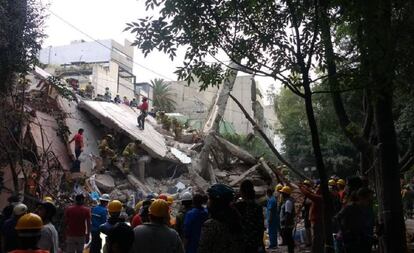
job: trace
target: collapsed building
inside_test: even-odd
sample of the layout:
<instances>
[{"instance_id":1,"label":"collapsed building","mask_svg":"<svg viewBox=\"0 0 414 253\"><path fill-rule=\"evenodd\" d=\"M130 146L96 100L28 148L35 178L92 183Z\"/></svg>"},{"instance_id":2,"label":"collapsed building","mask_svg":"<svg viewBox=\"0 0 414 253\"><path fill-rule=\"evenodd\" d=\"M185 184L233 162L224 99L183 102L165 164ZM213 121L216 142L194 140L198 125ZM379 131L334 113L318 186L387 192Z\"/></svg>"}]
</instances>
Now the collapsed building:
<instances>
[{"instance_id":1,"label":"collapsed building","mask_svg":"<svg viewBox=\"0 0 414 253\"><path fill-rule=\"evenodd\" d=\"M221 137L217 130L222 119L234 78L225 81L218 93L211 108L208 119L200 131L180 126L174 128L174 124L167 128L162 124L164 118L147 116L145 130L138 129L136 119L140 111L125 105L107 102L89 100L81 97L37 66L29 77L30 83L25 95L25 112L30 116L23 128L25 141L32 149L25 157L25 165L16 172L21 186L20 190L23 194L39 198L50 196L62 203L67 203L75 192L84 191L96 197L103 193L108 193L113 197L132 205L148 193L166 193L177 196L182 190L204 191L211 183L222 182L237 188L243 179L249 178L253 181L257 194L264 195L267 188L284 179L277 166L251 154ZM141 140L140 147L145 150L149 158L144 162L130 163L131 169L127 173L123 169L124 162L122 155L123 148L135 140ZM84 129L84 149L80 158L80 173L73 170L75 158L69 140L80 128ZM103 160L98 147L100 142L108 134L114 136L113 148L115 155L107 165ZM141 170L132 167L143 167L145 172L143 176L137 172ZM13 175L7 175L10 189ZM1 195L10 194L6 192Z\"/></svg>"}]
</instances>

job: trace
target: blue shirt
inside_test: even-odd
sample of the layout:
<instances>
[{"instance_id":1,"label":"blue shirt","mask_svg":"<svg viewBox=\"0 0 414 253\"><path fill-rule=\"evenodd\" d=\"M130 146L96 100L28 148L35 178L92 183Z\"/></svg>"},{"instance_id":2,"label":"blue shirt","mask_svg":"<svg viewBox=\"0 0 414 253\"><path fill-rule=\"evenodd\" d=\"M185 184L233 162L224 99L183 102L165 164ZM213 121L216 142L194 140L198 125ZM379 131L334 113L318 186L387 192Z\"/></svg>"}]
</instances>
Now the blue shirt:
<instances>
[{"instance_id":1,"label":"blue shirt","mask_svg":"<svg viewBox=\"0 0 414 253\"><path fill-rule=\"evenodd\" d=\"M108 212L106 207L102 206L103 205L99 205L92 208L91 215L92 213L91 221L92 225L91 230L91 232L99 232L99 227L107 221Z\"/></svg>"},{"instance_id":2,"label":"blue shirt","mask_svg":"<svg viewBox=\"0 0 414 253\"><path fill-rule=\"evenodd\" d=\"M273 225L274 224L278 222L279 218L277 204L277 202L275 196L271 196L268 200L267 202L266 211L266 220L269 221L270 219L270 214L271 216Z\"/></svg>"},{"instance_id":3,"label":"blue shirt","mask_svg":"<svg viewBox=\"0 0 414 253\"><path fill-rule=\"evenodd\" d=\"M208 214L205 210L204 208L192 208L191 210L186 213L184 220L184 236L187 240L186 253L196 253L198 248L198 245L200 238L202 226L204 223L208 218Z\"/></svg>"}]
</instances>

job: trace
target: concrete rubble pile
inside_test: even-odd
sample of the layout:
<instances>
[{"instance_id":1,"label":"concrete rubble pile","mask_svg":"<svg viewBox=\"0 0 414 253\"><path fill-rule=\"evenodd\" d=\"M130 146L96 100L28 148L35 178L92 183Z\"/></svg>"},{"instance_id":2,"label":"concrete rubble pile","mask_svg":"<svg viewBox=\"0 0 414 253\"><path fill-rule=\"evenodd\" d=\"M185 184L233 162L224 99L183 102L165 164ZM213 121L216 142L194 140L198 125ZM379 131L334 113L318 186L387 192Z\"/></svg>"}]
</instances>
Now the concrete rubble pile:
<instances>
[{"instance_id":1,"label":"concrete rubble pile","mask_svg":"<svg viewBox=\"0 0 414 253\"><path fill-rule=\"evenodd\" d=\"M35 190L28 193L39 198L50 194L56 199L67 203L74 192L85 191L95 198L101 194L108 193L113 197L131 205L149 193L166 193L178 197L181 192L188 190L205 191L210 184L217 182L226 183L237 189L244 178L250 178L253 182L258 194L264 195L268 187L273 185L281 176L278 169L261 158L254 157L246 151L215 134L208 133L209 142L215 144L209 148L210 153L207 157L210 169L207 175L200 167L200 154L205 146L205 134L199 133L192 129L181 129L179 137L175 131L166 130L161 120L148 116L146 120L145 130L139 130L136 119L139 114L138 110L125 105L99 101L86 100L74 93L74 100L63 98L48 80L50 75L38 67L30 77L32 83L27 93L25 110L31 116L25 128L27 141L33 143L33 153L38 162L35 170L23 172L28 175L34 175ZM141 140L140 147L147 152L148 159L141 163L139 162L130 164L130 170L125 171L123 167L124 163L122 152L126 145L135 140ZM84 149L80 157L80 172L72 172L75 159L73 148L67 143L80 128L84 129ZM100 155L99 146L102 139L109 134L115 136L114 150L116 154L108 164ZM146 167L144 177L137 172L142 166Z\"/></svg>"}]
</instances>

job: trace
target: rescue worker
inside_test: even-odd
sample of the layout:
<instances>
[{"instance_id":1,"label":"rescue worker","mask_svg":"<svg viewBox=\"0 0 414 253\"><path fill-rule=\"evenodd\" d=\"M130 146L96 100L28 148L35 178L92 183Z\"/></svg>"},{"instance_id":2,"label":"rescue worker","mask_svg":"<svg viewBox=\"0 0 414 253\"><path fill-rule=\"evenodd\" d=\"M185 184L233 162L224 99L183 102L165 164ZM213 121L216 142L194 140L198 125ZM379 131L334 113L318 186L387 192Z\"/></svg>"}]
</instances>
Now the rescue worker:
<instances>
[{"instance_id":1,"label":"rescue worker","mask_svg":"<svg viewBox=\"0 0 414 253\"><path fill-rule=\"evenodd\" d=\"M338 213L341 209L342 207L340 200L339 194L338 193L337 184L335 180L334 179L330 179L328 182L329 191L330 191L332 199L333 206L333 210L334 214Z\"/></svg>"},{"instance_id":2,"label":"rescue worker","mask_svg":"<svg viewBox=\"0 0 414 253\"><path fill-rule=\"evenodd\" d=\"M142 102L138 107L138 108L140 111L141 112L137 119L138 123L138 128L142 130L144 130L145 120L146 116L147 117L149 106L147 100L149 100L145 97L143 97Z\"/></svg>"},{"instance_id":3,"label":"rescue worker","mask_svg":"<svg viewBox=\"0 0 414 253\"><path fill-rule=\"evenodd\" d=\"M134 239L134 233L132 228L125 223L121 222L123 223L118 223L111 229L107 238L107 253L125 253L130 252Z\"/></svg>"},{"instance_id":4,"label":"rescue worker","mask_svg":"<svg viewBox=\"0 0 414 253\"><path fill-rule=\"evenodd\" d=\"M89 242L91 225L91 213L90 209L84 206L85 198L84 194L79 194L75 196L75 204L70 206L65 209L64 214L64 222L66 225L66 253L83 253L84 244Z\"/></svg>"},{"instance_id":5,"label":"rescue worker","mask_svg":"<svg viewBox=\"0 0 414 253\"><path fill-rule=\"evenodd\" d=\"M108 203L110 200L110 198L108 194L103 194L99 199L100 204L92 208L91 213L91 224L92 222L91 232L92 236L90 248L90 253L97 253L101 252L102 244L102 240L100 236L100 232L99 227L107 221L108 213L107 207Z\"/></svg>"},{"instance_id":6,"label":"rescue worker","mask_svg":"<svg viewBox=\"0 0 414 253\"><path fill-rule=\"evenodd\" d=\"M188 192L184 192L181 197L181 205L178 213L176 217L176 220L175 229L181 238L184 238L183 227L184 229L184 220L187 212L192 209L192 201L193 197L191 193L187 191Z\"/></svg>"},{"instance_id":7,"label":"rescue worker","mask_svg":"<svg viewBox=\"0 0 414 253\"><path fill-rule=\"evenodd\" d=\"M299 184L299 188L306 198L310 199L312 202L310 209L310 218L312 229L312 253L319 253L324 251L323 238L324 238L323 223L323 199L321 193L320 187L318 187L315 193L307 186L303 184Z\"/></svg>"},{"instance_id":8,"label":"rescue worker","mask_svg":"<svg viewBox=\"0 0 414 253\"><path fill-rule=\"evenodd\" d=\"M103 224L101 225L99 229L103 234L108 235L112 227L116 224L120 222L125 222L125 221L121 216L121 212L123 207L122 203L118 200L112 200L108 205L108 209L109 217L107 221Z\"/></svg>"},{"instance_id":9,"label":"rescue worker","mask_svg":"<svg viewBox=\"0 0 414 253\"><path fill-rule=\"evenodd\" d=\"M38 205L36 212L41 218L43 223L43 226L41 230L41 235L40 239L38 243L38 248L49 251L51 253L58 253L59 248L59 238L58 233L55 227L51 222L57 211L56 207L53 203L49 202L43 202Z\"/></svg>"},{"instance_id":10,"label":"rescue worker","mask_svg":"<svg viewBox=\"0 0 414 253\"><path fill-rule=\"evenodd\" d=\"M243 252L244 247L243 242L243 231L240 216L236 209L231 204L234 199L234 190L229 186L222 184L213 184L207 191L209 199L208 200L208 210L210 217L203 225L199 243L198 253L238 253Z\"/></svg>"},{"instance_id":11,"label":"rescue worker","mask_svg":"<svg viewBox=\"0 0 414 253\"><path fill-rule=\"evenodd\" d=\"M294 245L293 234L293 230L295 223L294 219L295 215L295 209L294 202L293 198L291 198L292 189L288 186L284 186L280 191L282 195L283 201L283 203L280 209L280 218L281 232L283 235L286 244L288 249L288 253L293 253L294 251L295 243Z\"/></svg>"},{"instance_id":12,"label":"rescue worker","mask_svg":"<svg viewBox=\"0 0 414 253\"><path fill-rule=\"evenodd\" d=\"M145 150L141 148L142 141L140 140L135 140L135 141L128 144L125 148L122 154L124 158L124 165L123 172L128 174L131 169L135 174L137 174L139 178L140 179L144 179L145 175L145 166L148 161L148 154Z\"/></svg>"},{"instance_id":13,"label":"rescue worker","mask_svg":"<svg viewBox=\"0 0 414 253\"><path fill-rule=\"evenodd\" d=\"M338 179L336 183L337 183L338 193L338 194L341 204L343 204L344 198L345 187L346 185L345 181L342 179Z\"/></svg>"},{"instance_id":14,"label":"rescue worker","mask_svg":"<svg viewBox=\"0 0 414 253\"><path fill-rule=\"evenodd\" d=\"M268 249L276 249L278 246L278 231L280 223L279 222L279 214L278 203L276 199L275 193L272 189L268 189L267 192L267 198L268 196L266 207L266 221L268 232L269 240L269 244ZM278 190L279 186L276 186L274 190Z\"/></svg>"},{"instance_id":15,"label":"rescue worker","mask_svg":"<svg viewBox=\"0 0 414 253\"><path fill-rule=\"evenodd\" d=\"M123 99L123 104L129 106L130 104L130 102L126 96L124 96Z\"/></svg>"},{"instance_id":16,"label":"rescue worker","mask_svg":"<svg viewBox=\"0 0 414 253\"><path fill-rule=\"evenodd\" d=\"M263 211L262 207L257 204L255 200L255 192L253 183L249 180L244 180L240 186L240 192L242 200L236 203L235 207L241 215L243 232L244 239L245 245L245 253L251 253L264 252L263 237L264 229L264 222Z\"/></svg>"},{"instance_id":17,"label":"rescue worker","mask_svg":"<svg viewBox=\"0 0 414 253\"><path fill-rule=\"evenodd\" d=\"M131 253L182 253L184 252L181 240L177 232L167 226L167 224L170 218L170 213L168 204L165 200L159 199L154 200L149 208L150 223L143 224L134 228L134 242L132 248Z\"/></svg>"},{"instance_id":18,"label":"rescue worker","mask_svg":"<svg viewBox=\"0 0 414 253\"><path fill-rule=\"evenodd\" d=\"M107 134L102 140L99 145L98 147L100 155L103 161L103 167L106 169L108 169L112 159L114 158L115 154L115 153L112 147L114 139L112 135L111 134Z\"/></svg>"},{"instance_id":19,"label":"rescue worker","mask_svg":"<svg viewBox=\"0 0 414 253\"><path fill-rule=\"evenodd\" d=\"M14 250L18 248L18 234L15 228L15 227L18 222L19 218L26 214L28 209L26 205L21 203L19 203L15 205L13 209L13 213L12 217L5 221L3 225L1 230L3 239L3 247L6 252L8 252Z\"/></svg>"},{"instance_id":20,"label":"rescue worker","mask_svg":"<svg viewBox=\"0 0 414 253\"><path fill-rule=\"evenodd\" d=\"M184 238L183 243L184 241L185 249L186 253L197 253L198 245L200 238L201 231L203 223L208 219L208 214L206 210L202 207L203 200L203 196L200 194L195 194L192 201L193 205L193 208L187 212L185 216L183 229L184 233Z\"/></svg>"},{"instance_id":21,"label":"rescue worker","mask_svg":"<svg viewBox=\"0 0 414 253\"><path fill-rule=\"evenodd\" d=\"M78 132L69 142L70 145L73 142L75 142L75 150L74 148L75 156L76 160L78 160L84 148L84 142L83 137L84 129L82 128L81 127L78 131Z\"/></svg>"},{"instance_id":22,"label":"rescue worker","mask_svg":"<svg viewBox=\"0 0 414 253\"><path fill-rule=\"evenodd\" d=\"M38 248L38 242L41 236L41 230L43 226L42 219L37 215L33 213L27 213L19 218L15 228L17 232L19 244L18 249L10 251L8 252L13 253L49 253L49 250L42 250Z\"/></svg>"},{"instance_id":23,"label":"rescue worker","mask_svg":"<svg viewBox=\"0 0 414 253\"><path fill-rule=\"evenodd\" d=\"M135 210L135 214L132 219L131 222L131 227L134 228L137 226L142 224L142 220L140 214L141 209L143 205L144 200L140 200L136 205L134 209Z\"/></svg>"},{"instance_id":24,"label":"rescue worker","mask_svg":"<svg viewBox=\"0 0 414 253\"><path fill-rule=\"evenodd\" d=\"M312 201L306 197L305 196L302 206L302 217L304 221L304 224L306 236L306 246L309 247L311 246L312 242L311 222L310 219L310 210L312 203ZM304 180L303 184L309 188L312 188L312 185L310 181L308 180Z\"/></svg>"}]
</instances>

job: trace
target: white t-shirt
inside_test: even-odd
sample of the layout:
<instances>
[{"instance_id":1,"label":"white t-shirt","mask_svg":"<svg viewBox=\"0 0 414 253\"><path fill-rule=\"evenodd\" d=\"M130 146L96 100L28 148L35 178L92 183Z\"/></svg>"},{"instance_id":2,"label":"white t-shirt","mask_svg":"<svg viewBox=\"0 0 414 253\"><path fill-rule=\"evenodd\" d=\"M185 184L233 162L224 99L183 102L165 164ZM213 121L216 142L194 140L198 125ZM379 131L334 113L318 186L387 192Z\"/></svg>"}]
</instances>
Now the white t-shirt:
<instances>
[{"instance_id":1,"label":"white t-shirt","mask_svg":"<svg viewBox=\"0 0 414 253\"><path fill-rule=\"evenodd\" d=\"M52 223L48 223L43 226L43 227L41 231L41 237L38 243L38 247L39 249L48 250L52 253L58 253L58 235L57 231Z\"/></svg>"}]
</instances>

